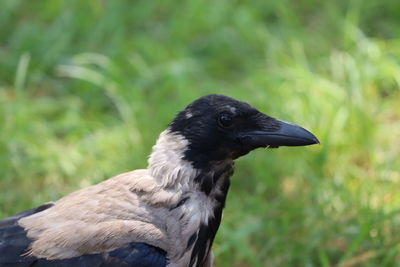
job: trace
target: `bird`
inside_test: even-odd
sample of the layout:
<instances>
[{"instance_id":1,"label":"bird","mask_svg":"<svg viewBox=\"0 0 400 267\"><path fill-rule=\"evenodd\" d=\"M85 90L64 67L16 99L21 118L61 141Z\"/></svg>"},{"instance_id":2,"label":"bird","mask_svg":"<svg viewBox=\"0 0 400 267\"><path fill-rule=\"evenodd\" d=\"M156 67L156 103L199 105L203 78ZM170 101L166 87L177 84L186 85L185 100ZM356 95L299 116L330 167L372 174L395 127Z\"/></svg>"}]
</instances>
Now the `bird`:
<instances>
[{"instance_id":1,"label":"bird","mask_svg":"<svg viewBox=\"0 0 400 267\"><path fill-rule=\"evenodd\" d=\"M72 266L99 266L184 267L188 266L205 267L213 266L213 256L211 248L220 224L234 166L234 160L258 148L277 148L281 146L305 146L319 143L318 139L309 131L297 125L274 118L261 112L247 103L223 95L213 94L198 98L177 114L173 120L159 136L148 159L147 169L140 169L120 174L97 184L76 191L57 200L20 213L0 221L0 266L33 266L37 267Z\"/></svg>"}]
</instances>

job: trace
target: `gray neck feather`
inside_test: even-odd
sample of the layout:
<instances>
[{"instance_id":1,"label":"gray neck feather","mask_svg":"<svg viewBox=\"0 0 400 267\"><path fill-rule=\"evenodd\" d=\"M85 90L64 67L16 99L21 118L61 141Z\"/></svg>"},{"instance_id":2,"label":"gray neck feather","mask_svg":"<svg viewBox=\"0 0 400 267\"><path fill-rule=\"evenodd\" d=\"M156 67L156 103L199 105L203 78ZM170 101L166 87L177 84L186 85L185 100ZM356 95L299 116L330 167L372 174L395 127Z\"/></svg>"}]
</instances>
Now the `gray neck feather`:
<instances>
[{"instance_id":1,"label":"gray neck feather","mask_svg":"<svg viewBox=\"0 0 400 267\"><path fill-rule=\"evenodd\" d=\"M155 178L162 187L169 188L188 186L192 184L193 179L197 176L198 172L189 161L183 159L183 152L187 149L189 142L181 135L172 133L167 129L161 133L156 143L153 147L151 154L148 161L148 169L151 176Z\"/></svg>"}]
</instances>

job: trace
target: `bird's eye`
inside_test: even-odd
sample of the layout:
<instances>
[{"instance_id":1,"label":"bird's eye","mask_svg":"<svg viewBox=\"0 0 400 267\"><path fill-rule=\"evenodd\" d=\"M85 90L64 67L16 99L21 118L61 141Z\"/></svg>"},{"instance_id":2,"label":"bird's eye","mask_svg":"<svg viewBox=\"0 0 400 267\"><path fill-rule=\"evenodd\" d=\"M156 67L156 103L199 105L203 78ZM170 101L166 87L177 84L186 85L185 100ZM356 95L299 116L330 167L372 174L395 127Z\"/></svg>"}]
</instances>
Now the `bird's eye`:
<instances>
[{"instance_id":1,"label":"bird's eye","mask_svg":"<svg viewBox=\"0 0 400 267\"><path fill-rule=\"evenodd\" d=\"M218 122L221 127L227 128L231 126L232 126L233 122L233 118L230 114L224 113L220 115L218 119Z\"/></svg>"}]
</instances>

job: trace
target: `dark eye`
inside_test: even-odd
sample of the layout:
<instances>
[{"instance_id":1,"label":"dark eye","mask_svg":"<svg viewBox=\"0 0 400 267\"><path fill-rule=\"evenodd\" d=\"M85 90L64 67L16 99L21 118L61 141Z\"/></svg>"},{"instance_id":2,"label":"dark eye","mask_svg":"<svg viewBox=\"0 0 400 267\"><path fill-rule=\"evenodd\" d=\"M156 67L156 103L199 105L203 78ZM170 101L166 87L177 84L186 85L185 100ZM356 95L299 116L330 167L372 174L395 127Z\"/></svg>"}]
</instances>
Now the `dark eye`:
<instances>
[{"instance_id":1,"label":"dark eye","mask_svg":"<svg viewBox=\"0 0 400 267\"><path fill-rule=\"evenodd\" d=\"M224 113L220 115L218 119L218 122L220 126L226 128L232 126L233 122L233 118L230 114Z\"/></svg>"}]
</instances>

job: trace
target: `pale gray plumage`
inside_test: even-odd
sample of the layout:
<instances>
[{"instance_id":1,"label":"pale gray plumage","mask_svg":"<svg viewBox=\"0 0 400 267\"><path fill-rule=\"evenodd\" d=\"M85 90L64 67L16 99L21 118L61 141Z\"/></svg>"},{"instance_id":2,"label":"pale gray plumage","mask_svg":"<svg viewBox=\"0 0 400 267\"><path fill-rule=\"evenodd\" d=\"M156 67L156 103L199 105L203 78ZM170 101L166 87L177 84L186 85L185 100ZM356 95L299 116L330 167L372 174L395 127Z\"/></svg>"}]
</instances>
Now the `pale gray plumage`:
<instances>
[{"instance_id":1,"label":"pale gray plumage","mask_svg":"<svg viewBox=\"0 0 400 267\"><path fill-rule=\"evenodd\" d=\"M34 240L29 254L36 257L51 259L64 259L90 253L97 253L107 250L112 250L133 242L144 242L167 251L171 266L187 266L190 259L190 250L182 255L191 233L197 230L199 224L208 218L213 207L212 201L196 190L193 180L197 172L189 163L182 160L182 152L187 145L187 141L181 136L171 133L167 130L161 134L149 159L149 165L148 169L134 171L118 175L101 183L75 192L57 201L54 206L40 213L21 219L18 223L28 231L28 237ZM175 207L184 196L190 196L190 200L183 204L178 209L170 210ZM186 219L184 223L179 219L183 215Z\"/></svg>"}]
</instances>

